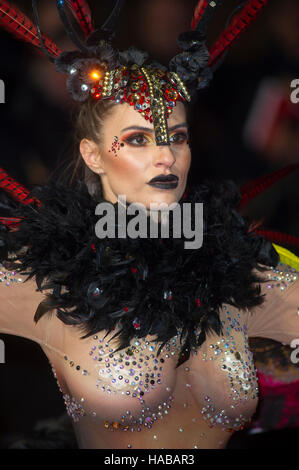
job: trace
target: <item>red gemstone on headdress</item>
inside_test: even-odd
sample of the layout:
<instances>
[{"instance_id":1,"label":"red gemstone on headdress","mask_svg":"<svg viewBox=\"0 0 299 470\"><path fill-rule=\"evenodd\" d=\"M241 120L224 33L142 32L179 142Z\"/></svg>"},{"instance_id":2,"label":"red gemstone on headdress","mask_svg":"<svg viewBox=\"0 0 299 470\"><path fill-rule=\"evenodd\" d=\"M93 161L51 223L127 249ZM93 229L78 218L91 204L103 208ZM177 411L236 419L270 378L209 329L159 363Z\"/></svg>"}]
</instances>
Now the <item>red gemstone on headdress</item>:
<instances>
[{"instance_id":1,"label":"red gemstone on headdress","mask_svg":"<svg viewBox=\"0 0 299 470\"><path fill-rule=\"evenodd\" d=\"M131 267L132 272L135 274L137 272L137 268L133 267Z\"/></svg>"},{"instance_id":2,"label":"red gemstone on headdress","mask_svg":"<svg viewBox=\"0 0 299 470\"><path fill-rule=\"evenodd\" d=\"M91 248L95 253L96 251L96 249L95 244L91 244Z\"/></svg>"},{"instance_id":3,"label":"red gemstone on headdress","mask_svg":"<svg viewBox=\"0 0 299 470\"><path fill-rule=\"evenodd\" d=\"M128 311L128 307L125 307L124 310L126 313Z\"/></svg>"},{"instance_id":4,"label":"red gemstone on headdress","mask_svg":"<svg viewBox=\"0 0 299 470\"><path fill-rule=\"evenodd\" d=\"M201 303L200 299L196 298L195 301L198 307L200 307Z\"/></svg>"}]
</instances>

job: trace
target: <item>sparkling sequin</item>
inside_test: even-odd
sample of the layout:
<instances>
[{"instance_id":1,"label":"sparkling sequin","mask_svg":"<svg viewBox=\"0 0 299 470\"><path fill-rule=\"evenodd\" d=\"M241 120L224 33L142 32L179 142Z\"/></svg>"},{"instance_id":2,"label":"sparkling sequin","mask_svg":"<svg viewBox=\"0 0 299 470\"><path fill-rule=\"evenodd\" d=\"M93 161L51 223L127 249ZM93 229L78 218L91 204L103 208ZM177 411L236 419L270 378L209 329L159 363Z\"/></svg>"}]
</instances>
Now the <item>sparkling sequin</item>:
<instances>
[{"instance_id":1,"label":"sparkling sequin","mask_svg":"<svg viewBox=\"0 0 299 470\"><path fill-rule=\"evenodd\" d=\"M23 281L22 278L18 277L18 271L14 270L15 271L10 271L6 269L4 265L0 262L0 283L2 283L2 285L9 286L24 282Z\"/></svg>"},{"instance_id":2,"label":"sparkling sequin","mask_svg":"<svg viewBox=\"0 0 299 470\"><path fill-rule=\"evenodd\" d=\"M298 273L295 268L293 268L280 262L276 268L272 267L270 268L272 272L268 274L268 282L267 287L268 289L277 288L281 290L285 290L296 281L298 277Z\"/></svg>"},{"instance_id":3,"label":"sparkling sequin","mask_svg":"<svg viewBox=\"0 0 299 470\"><path fill-rule=\"evenodd\" d=\"M105 343L102 339L94 337L95 344L91 345L89 353L97 351L103 360L97 364L98 376L96 387L100 391L109 394L113 393L130 396L138 401L142 408L138 417L129 409L116 420L110 421L106 420L102 421L104 427L110 431L139 432L144 428L151 429L157 419L161 419L168 414L173 398L170 387L164 389L169 394L155 409L147 405L146 397L151 391L161 386L158 380L164 367L173 355L177 355L181 349L178 339L179 331L177 336L167 343L161 351L165 355L158 359L154 353L158 350L156 341L149 341L144 338L133 341L129 348L115 353L109 342ZM241 323L239 314L233 319L230 312L227 308L226 311L224 335L220 340L210 344L208 348L212 357L220 363L219 374L221 370L227 374L228 383L231 389L230 397L234 404L229 410L233 410L235 405L249 398L255 398L257 389L254 380L254 366L246 342L247 338L245 328ZM216 405L212 403L210 395L205 395L204 399L207 405L201 408L201 419L209 423L209 427L220 426L226 430L239 430L245 424L246 419L241 412L233 417L224 409L217 409ZM87 413L82 407L78 408L76 400L68 402L69 414L77 421L80 417L88 415L95 419L100 420L97 414L93 411ZM244 342L244 351L237 350L232 331L242 334ZM65 360L71 368L76 368L76 363L65 356ZM191 393L192 383L186 382L184 387ZM189 365L184 367L185 373L189 375L191 369ZM197 417L193 417L191 421L195 424L199 421ZM183 433L183 426L178 426L179 433ZM184 402L184 408L189 407L188 402ZM142 365L142 369L138 369L137 365ZM215 358L215 351L219 353ZM208 357L207 352L204 359Z\"/></svg>"},{"instance_id":4,"label":"sparkling sequin","mask_svg":"<svg viewBox=\"0 0 299 470\"><path fill-rule=\"evenodd\" d=\"M121 352L114 355L114 349L107 344L105 345L100 341L97 347L93 345L88 355L93 356L95 349L98 349L98 353L101 357L101 362L110 360L106 357L108 352L107 349L109 347L111 362L109 362L109 368L103 367L99 364L98 375L106 381L110 381L114 388L123 390L123 383L129 384L136 396L140 396L141 392L147 393L164 383L160 377L163 370L164 357L157 360L155 354L149 354L157 351L157 341L150 342L143 337L139 340L134 342L125 352ZM171 355L177 355L181 348L177 343L177 336L170 342L169 341L161 351L161 355L166 350L171 352ZM171 358L166 353L165 358ZM157 365L160 362L159 373ZM130 377L134 377L134 380L129 380ZM99 388L99 384L96 384L97 388ZM169 387L167 391L172 391Z\"/></svg>"},{"instance_id":5,"label":"sparkling sequin","mask_svg":"<svg viewBox=\"0 0 299 470\"><path fill-rule=\"evenodd\" d=\"M78 422L82 416L83 417L86 414L80 403L78 403L74 397L70 397L70 395L64 393L63 397L68 415L72 418L74 422Z\"/></svg>"}]
</instances>

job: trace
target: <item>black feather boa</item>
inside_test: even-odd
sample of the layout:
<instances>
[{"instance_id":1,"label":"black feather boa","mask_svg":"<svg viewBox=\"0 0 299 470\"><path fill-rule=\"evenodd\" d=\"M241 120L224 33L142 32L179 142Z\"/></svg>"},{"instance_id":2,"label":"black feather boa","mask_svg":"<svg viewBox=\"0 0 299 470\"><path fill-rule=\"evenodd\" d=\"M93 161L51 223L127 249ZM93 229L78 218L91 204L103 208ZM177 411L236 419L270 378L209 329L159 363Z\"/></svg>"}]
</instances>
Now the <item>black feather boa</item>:
<instances>
[{"instance_id":1,"label":"black feather boa","mask_svg":"<svg viewBox=\"0 0 299 470\"><path fill-rule=\"evenodd\" d=\"M37 197L42 203L41 207L23 206L13 215L23 217L18 230L0 234L6 246L6 254L2 254L2 262L8 261L11 269L15 262L21 262L21 272L35 278L39 289L50 289L45 298L39 305L34 318L36 322L47 312L54 310L60 320L69 325L77 325L81 328L85 338L102 330L112 331L117 326L121 328L119 334L119 349L126 347L132 338L153 335L163 345L181 330L182 353L179 364L189 357L191 348L201 345L205 341L208 330L221 334L219 311L223 303L234 305L240 309L249 309L264 302L260 287L261 278L252 272L253 268L263 271L262 265L276 266L279 258L271 243L256 234L248 232L249 222L238 213L237 208L240 197L239 188L231 181L216 182L207 181L190 189L186 197L178 202L203 202L204 223L203 228L203 246L198 249L184 249L184 238L114 238L98 239L95 233L95 225L99 218L95 213L95 206L105 199L97 200L90 195L85 184L79 181L74 189L54 182L34 189L31 194ZM197 337L193 331L200 325L200 333Z\"/></svg>"}]
</instances>

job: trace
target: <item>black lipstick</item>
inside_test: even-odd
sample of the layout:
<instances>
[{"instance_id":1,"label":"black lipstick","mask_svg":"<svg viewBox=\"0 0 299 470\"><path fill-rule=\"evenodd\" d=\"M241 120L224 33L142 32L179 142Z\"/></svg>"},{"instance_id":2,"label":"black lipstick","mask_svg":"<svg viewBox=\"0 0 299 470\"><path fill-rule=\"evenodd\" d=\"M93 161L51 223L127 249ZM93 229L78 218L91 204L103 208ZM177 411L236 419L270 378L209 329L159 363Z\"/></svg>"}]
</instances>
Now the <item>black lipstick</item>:
<instances>
[{"instance_id":1,"label":"black lipstick","mask_svg":"<svg viewBox=\"0 0 299 470\"><path fill-rule=\"evenodd\" d=\"M178 185L178 177L175 175L171 174L167 175L161 174L151 179L147 184L154 187L161 189L175 189Z\"/></svg>"}]
</instances>

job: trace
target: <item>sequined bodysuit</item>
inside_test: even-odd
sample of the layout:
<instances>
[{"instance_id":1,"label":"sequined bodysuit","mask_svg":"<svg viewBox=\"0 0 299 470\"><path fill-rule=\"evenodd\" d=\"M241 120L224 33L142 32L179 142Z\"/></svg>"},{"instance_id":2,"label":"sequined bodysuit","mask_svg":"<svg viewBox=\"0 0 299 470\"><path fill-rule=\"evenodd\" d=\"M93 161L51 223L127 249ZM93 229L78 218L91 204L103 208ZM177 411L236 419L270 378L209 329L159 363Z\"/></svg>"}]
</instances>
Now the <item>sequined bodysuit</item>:
<instances>
[{"instance_id":1,"label":"sequined bodysuit","mask_svg":"<svg viewBox=\"0 0 299 470\"><path fill-rule=\"evenodd\" d=\"M252 353L249 349L248 337L268 337L288 344L294 339L299 337L299 316L298 271L280 262L276 269L272 268L263 274L269 280L260 287L266 295L265 303L253 311L241 311L229 305L223 305L220 314L223 330L223 335L209 334L204 344L196 350L192 350L188 360L176 368L180 348L179 331L157 356L158 345L152 336L133 340L128 348L117 352L117 340L112 338L117 331L107 336L102 332L82 340L82 332L75 327L65 325L54 315L41 319L35 327L33 321L32 302L33 280L25 283L16 274L1 270L1 301L6 296L14 314L18 309L19 298L28 305L28 311L14 330L7 316L0 317L0 331L26 337L38 342L48 358L64 399L67 411L72 420L80 448L124 449L128 448L169 449L224 448L232 432L240 429L249 422L256 409L258 401L258 383ZM43 293L35 292L37 304L43 297ZM6 295L13 290L14 294Z\"/></svg>"}]
</instances>

